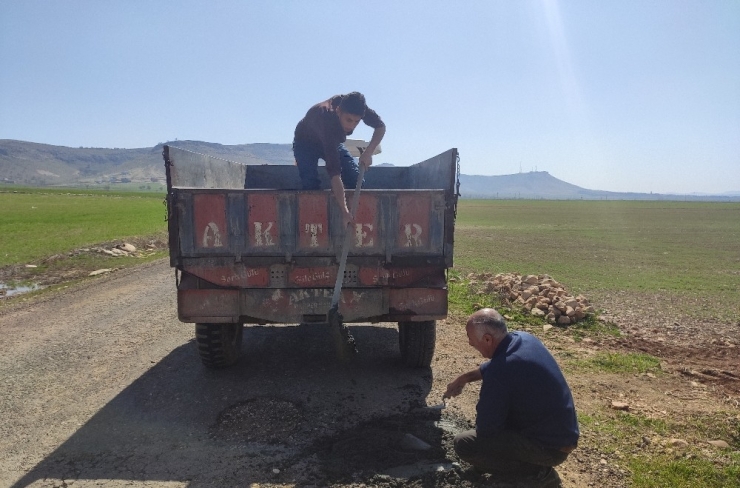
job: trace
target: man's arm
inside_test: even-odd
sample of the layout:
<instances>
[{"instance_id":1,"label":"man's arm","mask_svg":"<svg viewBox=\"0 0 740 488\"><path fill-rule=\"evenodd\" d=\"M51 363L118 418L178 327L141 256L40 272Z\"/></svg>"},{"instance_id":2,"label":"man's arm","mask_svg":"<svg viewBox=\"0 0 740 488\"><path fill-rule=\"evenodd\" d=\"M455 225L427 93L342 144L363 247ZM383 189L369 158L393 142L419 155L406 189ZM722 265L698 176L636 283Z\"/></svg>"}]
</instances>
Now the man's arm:
<instances>
[{"instance_id":1,"label":"man's arm","mask_svg":"<svg viewBox=\"0 0 740 488\"><path fill-rule=\"evenodd\" d=\"M478 381L482 380L482 374L479 367L476 369L463 374L448 384L447 389L442 398L449 398L457 396L461 394L466 384L474 381Z\"/></svg>"},{"instance_id":2,"label":"man's arm","mask_svg":"<svg viewBox=\"0 0 740 488\"><path fill-rule=\"evenodd\" d=\"M330 178L333 195L342 213L342 219L345 229L353 220L352 216L347 206L345 195L345 189L340 175L335 175Z\"/></svg>"},{"instance_id":3,"label":"man's arm","mask_svg":"<svg viewBox=\"0 0 740 488\"><path fill-rule=\"evenodd\" d=\"M364 165L367 169L372 163L372 156L375 150L382 140L385 134L386 130L385 124L374 129L373 135L366 149L364 150L359 159L359 165Z\"/></svg>"}]
</instances>

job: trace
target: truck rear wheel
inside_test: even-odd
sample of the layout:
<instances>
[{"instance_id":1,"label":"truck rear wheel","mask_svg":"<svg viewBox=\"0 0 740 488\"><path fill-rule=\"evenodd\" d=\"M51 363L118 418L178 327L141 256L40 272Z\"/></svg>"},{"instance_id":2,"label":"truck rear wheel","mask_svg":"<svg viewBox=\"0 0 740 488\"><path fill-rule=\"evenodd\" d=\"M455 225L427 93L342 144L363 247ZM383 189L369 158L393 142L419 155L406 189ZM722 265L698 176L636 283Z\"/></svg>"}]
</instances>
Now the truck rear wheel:
<instances>
[{"instance_id":1,"label":"truck rear wheel","mask_svg":"<svg viewBox=\"0 0 740 488\"><path fill-rule=\"evenodd\" d=\"M213 368L222 368L233 365L238 359L240 355L243 333L243 324L224 323L214 324L195 324L195 329L196 341L200 357L202 362L206 367Z\"/></svg>"},{"instance_id":2,"label":"truck rear wheel","mask_svg":"<svg viewBox=\"0 0 740 488\"><path fill-rule=\"evenodd\" d=\"M414 367L429 367L431 363L435 348L436 330L436 321L423 321L421 322L399 322L399 344L402 360L407 366Z\"/></svg>"}]
</instances>

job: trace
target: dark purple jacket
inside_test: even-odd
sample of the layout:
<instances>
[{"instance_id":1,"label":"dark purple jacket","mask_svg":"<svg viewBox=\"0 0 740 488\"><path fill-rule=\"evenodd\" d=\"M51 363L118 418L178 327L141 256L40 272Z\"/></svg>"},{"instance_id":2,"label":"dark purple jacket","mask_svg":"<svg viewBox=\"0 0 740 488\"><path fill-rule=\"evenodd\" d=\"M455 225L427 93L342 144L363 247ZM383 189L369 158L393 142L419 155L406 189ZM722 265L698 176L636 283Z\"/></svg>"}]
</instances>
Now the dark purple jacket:
<instances>
[{"instance_id":1,"label":"dark purple jacket","mask_svg":"<svg viewBox=\"0 0 740 488\"><path fill-rule=\"evenodd\" d=\"M347 134L343 130L336 111L341 102L343 95L337 95L325 101L312 106L297 125L295 131L294 140L312 147L326 163L326 169L330 177L341 174L341 169L338 150L339 144L345 142ZM367 125L375 129L385 125L379 116L374 110L367 108L362 121Z\"/></svg>"}]
</instances>

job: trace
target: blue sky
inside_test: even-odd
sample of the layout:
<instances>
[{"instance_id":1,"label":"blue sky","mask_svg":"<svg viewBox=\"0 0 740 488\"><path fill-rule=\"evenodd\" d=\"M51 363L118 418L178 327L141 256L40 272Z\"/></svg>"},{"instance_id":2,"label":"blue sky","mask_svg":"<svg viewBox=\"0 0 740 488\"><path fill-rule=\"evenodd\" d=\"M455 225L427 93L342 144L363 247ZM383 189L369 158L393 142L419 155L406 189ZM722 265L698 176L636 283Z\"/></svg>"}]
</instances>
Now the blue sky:
<instances>
[{"instance_id":1,"label":"blue sky","mask_svg":"<svg viewBox=\"0 0 740 488\"><path fill-rule=\"evenodd\" d=\"M536 169L588 189L668 193L740 191L740 0L485 1L271 1L3 0L0 4L0 138L78 147L146 147L177 138L232 144L265 142L290 143L295 125L311 105L339 93L361 90L389 128L375 163L412 164L457 146L464 174L501 175ZM371 130L363 127L354 134L369 140Z\"/></svg>"}]
</instances>

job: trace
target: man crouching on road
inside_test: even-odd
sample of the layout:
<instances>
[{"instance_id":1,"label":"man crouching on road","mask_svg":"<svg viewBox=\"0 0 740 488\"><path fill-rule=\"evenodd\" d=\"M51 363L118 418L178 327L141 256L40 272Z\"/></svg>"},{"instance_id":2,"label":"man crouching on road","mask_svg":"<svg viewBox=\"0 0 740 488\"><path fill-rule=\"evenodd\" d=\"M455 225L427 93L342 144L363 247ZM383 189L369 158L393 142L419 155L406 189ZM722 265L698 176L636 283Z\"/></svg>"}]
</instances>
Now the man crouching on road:
<instances>
[{"instance_id":1,"label":"man crouching on road","mask_svg":"<svg viewBox=\"0 0 740 488\"><path fill-rule=\"evenodd\" d=\"M353 220L346 203L344 194L345 186L351 189L355 189L359 173L358 166L344 144L347 135L351 135L361 120L374 129L373 135L368 145L359 158L359 164L367 169L372 163L372 155L384 136L386 128L379 115L367 106L364 95L358 92L354 92L344 95L337 95L310 108L303 119L297 124L294 135L293 150L302 184L303 190L317 190L321 187L318 172L318 160L323 159L326 164L326 170L330 178L332 191L342 213L343 222L345 226Z\"/></svg>"},{"instance_id":2,"label":"man crouching on road","mask_svg":"<svg viewBox=\"0 0 740 488\"><path fill-rule=\"evenodd\" d=\"M460 376L448 385L444 398L460 395L466 383L482 380L477 410L476 428L457 435L454 441L455 450L459 457L479 471L531 480L535 486L560 486L560 479L553 467L562 463L576 447L579 436L579 432L572 394L556 361L543 344L531 334L517 331L509 333L504 319L496 310L488 308L477 311L468 318L466 328L469 344L489 360L482 363L480 367Z\"/></svg>"}]
</instances>

